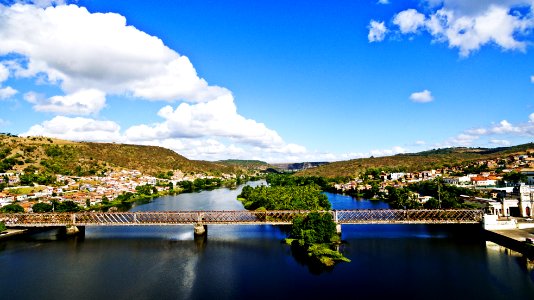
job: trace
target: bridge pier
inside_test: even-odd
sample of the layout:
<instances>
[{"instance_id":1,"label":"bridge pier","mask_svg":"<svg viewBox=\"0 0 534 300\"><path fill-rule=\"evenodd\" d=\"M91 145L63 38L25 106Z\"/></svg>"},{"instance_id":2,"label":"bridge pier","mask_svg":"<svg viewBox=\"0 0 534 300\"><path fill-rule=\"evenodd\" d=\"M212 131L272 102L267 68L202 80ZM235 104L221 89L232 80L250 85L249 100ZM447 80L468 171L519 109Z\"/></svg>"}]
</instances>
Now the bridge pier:
<instances>
[{"instance_id":1,"label":"bridge pier","mask_svg":"<svg viewBox=\"0 0 534 300\"><path fill-rule=\"evenodd\" d=\"M336 224L336 233L339 235L341 235L342 231L341 226L341 224Z\"/></svg>"},{"instance_id":2,"label":"bridge pier","mask_svg":"<svg viewBox=\"0 0 534 300\"><path fill-rule=\"evenodd\" d=\"M194 235L197 236L207 236L208 229L207 225L197 223L194 227Z\"/></svg>"},{"instance_id":3,"label":"bridge pier","mask_svg":"<svg viewBox=\"0 0 534 300\"><path fill-rule=\"evenodd\" d=\"M65 235L70 236L77 235L84 236L85 234L85 226L79 226L69 225L64 228L64 231Z\"/></svg>"}]
</instances>

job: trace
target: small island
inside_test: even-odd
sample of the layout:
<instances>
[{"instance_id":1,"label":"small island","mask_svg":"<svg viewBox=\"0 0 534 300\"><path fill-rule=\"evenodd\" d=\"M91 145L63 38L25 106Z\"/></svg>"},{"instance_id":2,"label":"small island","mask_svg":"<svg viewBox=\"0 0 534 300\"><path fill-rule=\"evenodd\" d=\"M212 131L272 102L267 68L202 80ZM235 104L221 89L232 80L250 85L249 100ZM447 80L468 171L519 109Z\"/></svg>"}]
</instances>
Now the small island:
<instances>
[{"instance_id":1,"label":"small island","mask_svg":"<svg viewBox=\"0 0 534 300\"><path fill-rule=\"evenodd\" d=\"M331 205L326 195L321 192L321 188L312 181L303 182L284 175L268 175L267 180L269 186L262 185L255 187L245 186L238 198L247 210L303 210L312 212L295 217L288 238L284 240L295 251L303 253L313 262L317 262L324 266L329 267L340 261L351 262L337 250L341 240L336 231L336 225L331 214L324 211L331 210Z\"/></svg>"}]
</instances>

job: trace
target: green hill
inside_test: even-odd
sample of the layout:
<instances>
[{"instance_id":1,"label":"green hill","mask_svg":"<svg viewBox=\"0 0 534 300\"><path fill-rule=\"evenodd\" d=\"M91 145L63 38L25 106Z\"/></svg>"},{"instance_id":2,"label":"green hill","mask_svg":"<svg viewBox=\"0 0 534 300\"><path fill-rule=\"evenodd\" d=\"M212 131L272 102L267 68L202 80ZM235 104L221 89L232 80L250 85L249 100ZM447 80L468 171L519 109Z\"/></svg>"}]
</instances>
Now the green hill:
<instances>
[{"instance_id":1,"label":"green hill","mask_svg":"<svg viewBox=\"0 0 534 300\"><path fill-rule=\"evenodd\" d=\"M107 143L74 142L44 137L30 137L26 138L3 134L0 134L0 173L12 170L19 170L47 172L56 174L75 175L79 176L100 174L104 171L117 168L134 169L147 174L155 175L159 173L178 169L185 173L205 173L211 175L218 175L222 173L237 173L243 168L218 163L190 160L171 150L162 147Z\"/></svg>"},{"instance_id":2,"label":"green hill","mask_svg":"<svg viewBox=\"0 0 534 300\"><path fill-rule=\"evenodd\" d=\"M380 157L374 157L335 162L306 170L297 173L297 175L312 176L322 176L331 178L340 176L347 177L353 177L363 172L369 168L381 168L392 171L407 171L409 172L458 166L481 160L487 160L503 158L512 155L525 153L529 152L534 154L534 143L529 143L521 145L509 147L489 148L453 148L435 149L418 153L400 154L392 156Z\"/></svg>"},{"instance_id":3,"label":"green hill","mask_svg":"<svg viewBox=\"0 0 534 300\"><path fill-rule=\"evenodd\" d=\"M232 166L237 167L254 170L265 170L271 166L267 163L262 161L256 160L242 160L232 159L229 159L225 160L217 161L216 163L228 166Z\"/></svg>"}]
</instances>

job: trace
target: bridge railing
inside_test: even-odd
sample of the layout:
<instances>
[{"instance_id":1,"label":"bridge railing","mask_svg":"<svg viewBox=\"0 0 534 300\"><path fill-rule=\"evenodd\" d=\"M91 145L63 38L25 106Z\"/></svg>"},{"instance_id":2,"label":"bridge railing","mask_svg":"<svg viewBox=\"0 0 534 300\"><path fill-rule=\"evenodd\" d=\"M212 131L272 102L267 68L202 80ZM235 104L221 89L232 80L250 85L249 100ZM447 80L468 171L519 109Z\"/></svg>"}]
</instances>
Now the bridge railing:
<instances>
[{"instance_id":1,"label":"bridge railing","mask_svg":"<svg viewBox=\"0 0 534 300\"><path fill-rule=\"evenodd\" d=\"M106 226L129 225L177 225L200 224L291 224L295 216L309 214L310 211L300 210L288 210L284 211L179 211L137 212L100 212L68 213L32 213L0 214L0 220L8 226L33 227L60 226ZM332 215L334 221L339 224L352 224L405 223L480 223L483 218L483 211L462 209L454 210L388 210L343 210L325 211Z\"/></svg>"},{"instance_id":2,"label":"bridge railing","mask_svg":"<svg viewBox=\"0 0 534 300\"><path fill-rule=\"evenodd\" d=\"M484 214L482 210L461 209L441 210L393 210L387 209L383 210L368 209L370 210L347 210L335 211L335 217L338 224L352 224L365 223L369 224L378 223L423 223L427 224L436 223L478 223L482 222Z\"/></svg>"}]
</instances>

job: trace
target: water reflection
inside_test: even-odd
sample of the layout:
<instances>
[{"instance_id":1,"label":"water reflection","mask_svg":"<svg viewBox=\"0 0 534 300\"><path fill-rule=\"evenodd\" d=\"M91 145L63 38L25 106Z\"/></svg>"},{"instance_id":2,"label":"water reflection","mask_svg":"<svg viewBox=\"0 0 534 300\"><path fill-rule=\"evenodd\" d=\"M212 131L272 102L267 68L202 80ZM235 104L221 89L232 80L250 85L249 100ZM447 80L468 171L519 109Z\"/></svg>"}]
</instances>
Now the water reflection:
<instances>
[{"instance_id":1,"label":"water reflection","mask_svg":"<svg viewBox=\"0 0 534 300\"><path fill-rule=\"evenodd\" d=\"M519 257L488 247L477 232L477 227L446 225L343 225L341 252L353 262L337 264L333 270L318 272L302 262L282 240L287 233L283 227L244 225L210 225L207 239L193 237L193 226L131 227L87 227L85 239L58 239L53 232L44 232L27 237L0 242L0 289L3 299L237 299L354 298L371 299L394 298L421 299L531 299L534 292L532 268ZM131 210L216 209L243 209L235 198L240 190L222 190L162 197L144 206L135 207ZM336 196L332 203L335 209L364 208L381 203Z\"/></svg>"}]
</instances>

